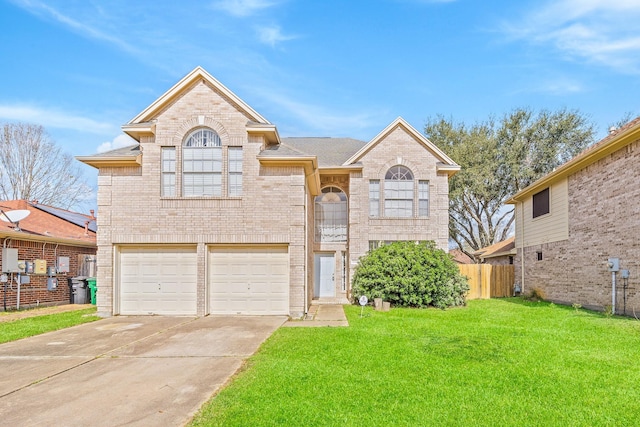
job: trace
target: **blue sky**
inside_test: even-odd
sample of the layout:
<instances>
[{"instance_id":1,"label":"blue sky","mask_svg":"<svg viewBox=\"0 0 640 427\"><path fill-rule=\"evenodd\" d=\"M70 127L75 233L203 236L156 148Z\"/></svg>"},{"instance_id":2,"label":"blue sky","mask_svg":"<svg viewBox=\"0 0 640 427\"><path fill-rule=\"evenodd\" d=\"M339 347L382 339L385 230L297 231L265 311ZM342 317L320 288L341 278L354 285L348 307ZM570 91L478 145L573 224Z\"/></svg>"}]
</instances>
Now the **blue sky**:
<instances>
[{"instance_id":1,"label":"blue sky","mask_svg":"<svg viewBox=\"0 0 640 427\"><path fill-rule=\"evenodd\" d=\"M461 0L234 0L184 1L0 0L0 122L28 122L42 124L60 146L71 155L87 155L129 142L119 129L199 64L276 126L282 136L336 136L369 140L399 115L421 130L427 118L440 114L468 124L503 114L516 107L578 109L593 119L603 137L608 126L629 112L639 116L640 63L639 0L557 0L553 1Z\"/></svg>"}]
</instances>

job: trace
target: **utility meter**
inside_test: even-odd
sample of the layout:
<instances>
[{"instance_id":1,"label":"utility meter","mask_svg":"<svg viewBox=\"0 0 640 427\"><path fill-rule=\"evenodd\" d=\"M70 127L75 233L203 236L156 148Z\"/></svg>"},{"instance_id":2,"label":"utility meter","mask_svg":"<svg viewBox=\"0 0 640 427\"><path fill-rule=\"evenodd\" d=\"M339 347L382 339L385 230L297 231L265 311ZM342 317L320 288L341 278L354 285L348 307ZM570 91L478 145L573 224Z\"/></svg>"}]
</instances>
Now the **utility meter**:
<instances>
[{"instance_id":1,"label":"utility meter","mask_svg":"<svg viewBox=\"0 0 640 427\"><path fill-rule=\"evenodd\" d=\"M609 258L607 263L608 269L611 272L618 272L619 270L619 258Z\"/></svg>"}]
</instances>

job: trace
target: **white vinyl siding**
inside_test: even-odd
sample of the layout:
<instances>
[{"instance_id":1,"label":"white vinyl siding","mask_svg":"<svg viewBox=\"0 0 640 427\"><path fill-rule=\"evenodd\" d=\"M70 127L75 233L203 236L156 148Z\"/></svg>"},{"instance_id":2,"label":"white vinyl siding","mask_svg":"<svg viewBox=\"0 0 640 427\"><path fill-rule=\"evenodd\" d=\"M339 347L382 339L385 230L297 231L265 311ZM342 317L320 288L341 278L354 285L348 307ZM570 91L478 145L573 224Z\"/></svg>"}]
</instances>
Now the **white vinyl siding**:
<instances>
[{"instance_id":1,"label":"white vinyl siding","mask_svg":"<svg viewBox=\"0 0 640 427\"><path fill-rule=\"evenodd\" d=\"M532 218L533 204L533 198L530 197L521 204L516 204L516 230L521 230L516 233L516 244L518 248L535 245L565 240L569 238L568 211L568 181L565 179L552 185L549 190L549 197L550 213L536 218ZM524 209L524 225L523 222L523 214L522 209ZM521 235L523 230L524 236Z\"/></svg>"}]
</instances>

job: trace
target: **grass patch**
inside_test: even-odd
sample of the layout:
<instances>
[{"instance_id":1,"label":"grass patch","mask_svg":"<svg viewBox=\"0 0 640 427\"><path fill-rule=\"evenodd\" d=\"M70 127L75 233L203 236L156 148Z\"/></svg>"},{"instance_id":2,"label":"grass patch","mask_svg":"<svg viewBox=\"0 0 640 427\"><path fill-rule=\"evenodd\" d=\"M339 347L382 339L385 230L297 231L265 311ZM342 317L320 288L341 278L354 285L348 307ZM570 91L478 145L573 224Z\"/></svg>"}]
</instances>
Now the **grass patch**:
<instances>
[{"instance_id":1,"label":"grass patch","mask_svg":"<svg viewBox=\"0 0 640 427\"><path fill-rule=\"evenodd\" d=\"M0 323L0 343L3 343L20 339L77 325L94 321L100 318L95 315L96 307L81 310L65 312L26 318L13 321Z\"/></svg>"},{"instance_id":2,"label":"grass patch","mask_svg":"<svg viewBox=\"0 0 640 427\"><path fill-rule=\"evenodd\" d=\"M640 342L640 323L634 319L608 318L599 313L512 298L508 299L470 301L468 307L445 310L393 309L387 313L365 310L365 317L359 318L360 307L345 307L351 326L347 328L280 328L262 347L233 382L202 408L192 422L193 426L243 426L296 425L306 426L445 425L561 425L584 426L636 424L640 410L640 366L637 362L637 349Z\"/></svg>"}]
</instances>

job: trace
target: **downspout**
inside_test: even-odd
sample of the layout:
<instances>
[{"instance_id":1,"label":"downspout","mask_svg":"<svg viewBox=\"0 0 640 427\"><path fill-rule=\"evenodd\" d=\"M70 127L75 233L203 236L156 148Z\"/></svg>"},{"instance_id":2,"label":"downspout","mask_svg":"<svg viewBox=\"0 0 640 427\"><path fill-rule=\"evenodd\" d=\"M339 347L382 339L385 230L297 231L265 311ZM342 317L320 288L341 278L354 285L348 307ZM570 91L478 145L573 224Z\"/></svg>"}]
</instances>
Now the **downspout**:
<instances>
[{"instance_id":1,"label":"downspout","mask_svg":"<svg viewBox=\"0 0 640 427\"><path fill-rule=\"evenodd\" d=\"M520 231L521 249L521 294L524 295L525 283L525 252L524 229L524 202L520 202L521 229Z\"/></svg>"},{"instance_id":2,"label":"downspout","mask_svg":"<svg viewBox=\"0 0 640 427\"><path fill-rule=\"evenodd\" d=\"M304 189L305 187L304 218L305 247L304 266L304 305L303 320L308 313L308 261L309 241L308 218L309 213L308 210L308 198L309 200L308 189L306 183L305 184Z\"/></svg>"},{"instance_id":3,"label":"downspout","mask_svg":"<svg viewBox=\"0 0 640 427\"><path fill-rule=\"evenodd\" d=\"M21 282L21 274L19 271L17 274L17 286L16 305L16 310L19 310L20 308L20 302Z\"/></svg>"}]
</instances>

